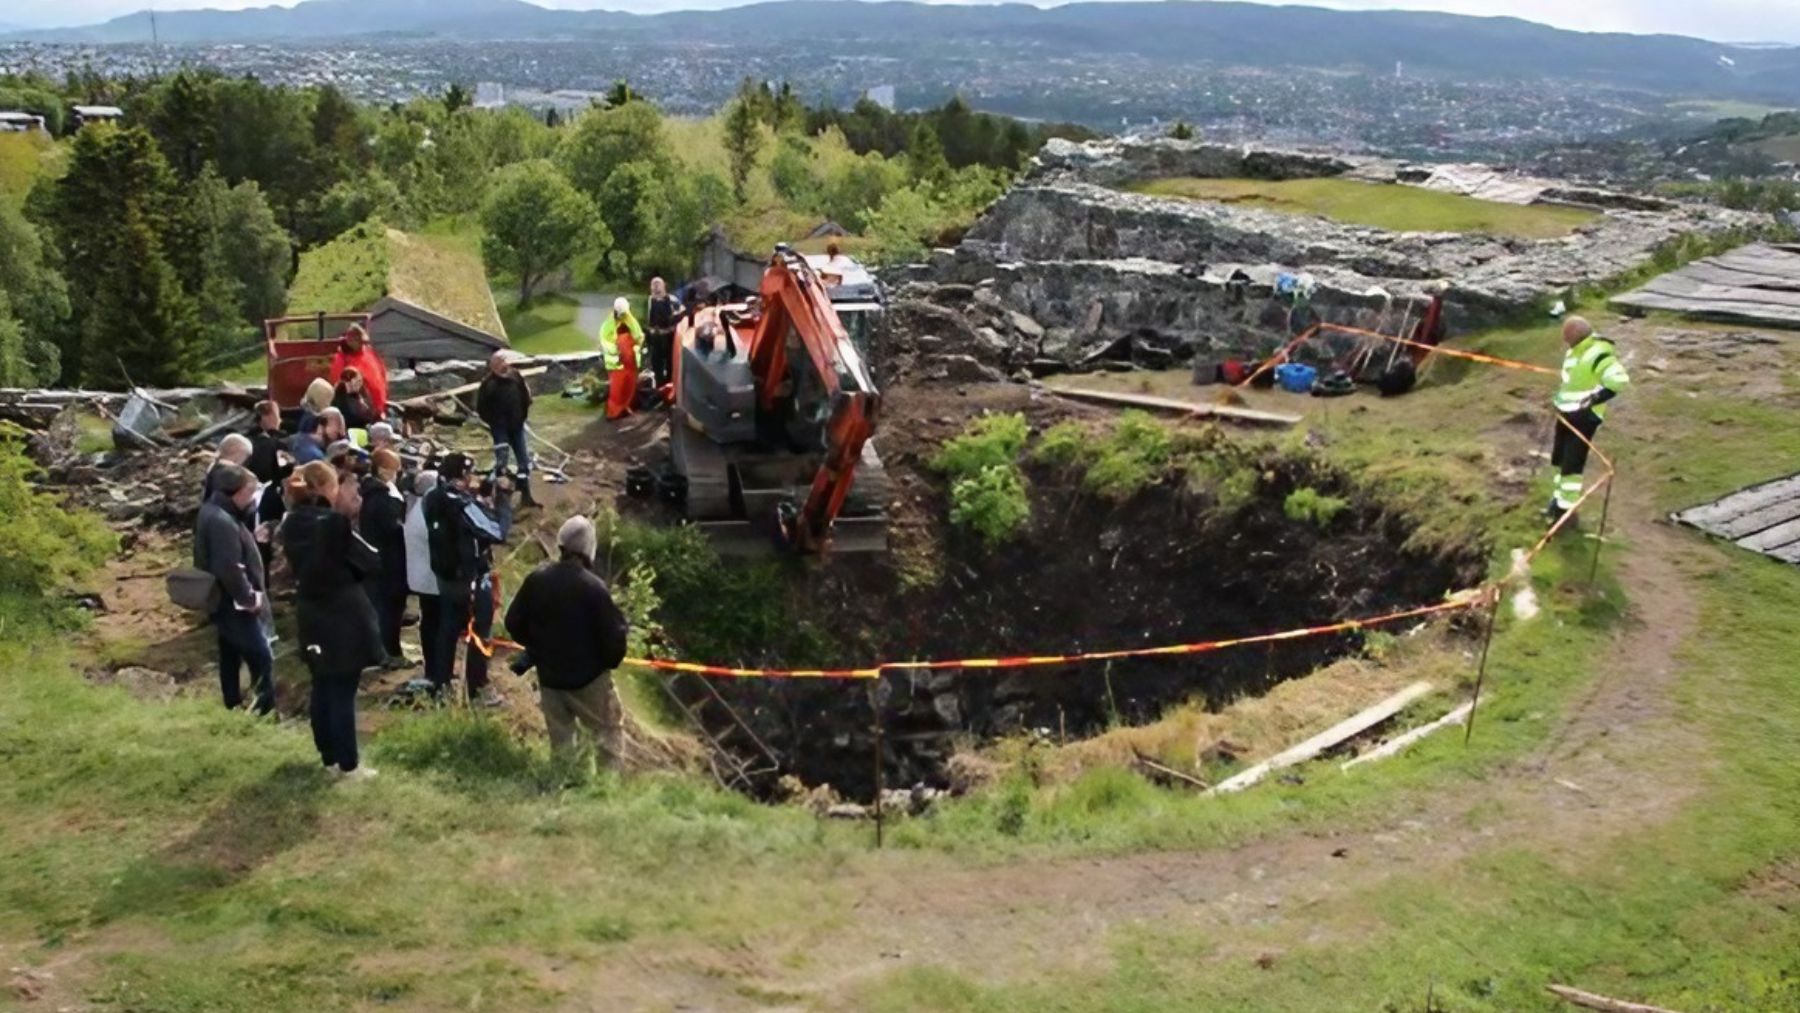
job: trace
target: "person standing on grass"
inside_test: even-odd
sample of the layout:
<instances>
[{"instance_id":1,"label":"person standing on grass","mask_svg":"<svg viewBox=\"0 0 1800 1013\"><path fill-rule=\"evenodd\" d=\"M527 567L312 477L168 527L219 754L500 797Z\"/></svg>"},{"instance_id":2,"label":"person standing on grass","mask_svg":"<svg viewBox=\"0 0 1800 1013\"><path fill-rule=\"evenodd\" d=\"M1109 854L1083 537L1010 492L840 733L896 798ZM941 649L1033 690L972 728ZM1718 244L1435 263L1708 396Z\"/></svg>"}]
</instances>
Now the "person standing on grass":
<instances>
[{"instance_id":1,"label":"person standing on grass","mask_svg":"<svg viewBox=\"0 0 1800 1013\"><path fill-rule=\"evenodd\" d=\"M254 694L253 711L260 716L274 712L273 658L263 623L269 608L265 572L256 542L244 520L253 507L260 489L254 477L238 464L217 464L211 477L212 492L197 516L193 553L193 567L211 574L218 582L220 601L210 616L217 633L220 684L225 707L236 710L242 703L239 668L248 667Z\"/></svg>"},{"instance_id":2,"label":"person standing on grass","mask_svg":"<svg viewBox=\"0 0 1800 1013\"><path fill-rule=\"evenodd\" d=\"M384 651L388 655L384 666L391 670L408 667L399 638L408 590L404 526L405 501L397 486L401 463L399 457L391 450L384 448L372 452L370 473L360 482L361 503L358 515L359 534L379 553L380 571L368 582L367 589L376 613Z\"/></svg>"},{"instance_id":3,"label":"person standing on grass","mask_svg":"<svg viewBox=\"0 0 1800 1013\"><path fill-rule=\"evenodd\" d=\"M253 448L245 465L263 486L255 512L255 532L266 575L270 572L273 559L273 540L271 532L279 526L285 511L281 485L293 471L292 459L283 448L280 410L273 401L265 400L256 403L254 428L245 435Z\"/></svg>"},{"instance_id":4,"label":"person standing on grass","mask_svg":"<svg viewBox=\"0 0 1800 1013\"><path fill-rule=\"evenodd\" d=\"M483 378L476 392L476 414L487 426L493 441L495 460L492 474L497 477L507 469L509 452L518 459L519 509L540 507L532 495L530 481L532 461L526 428L533 397L522 375L512 367L505 351L497 351L489 358L487 375Z\"/></svg>"},{"instance_id":5,"label":"person standing on grass","mask_svg":"<svg viewBox=\"0 0 1800 1013\"><path fill-rule=\"evenodd\" d=\"M612 312L603 324L600 333L600 343L604 366L608 374L608 396L605 416L610 420L618 420L632 413L638 382L637 348L644 343L643 330L631 312L629 300L622 296L615 299Z\"/></svg>"},{"instance_id":6,"label":"person standing on grass","mask_svg":"<svg viewBox=\"0 0 1800 1013\"><path fill-rule=\"evenodd\" d=\"M1581 317L1570 317L1563 323L1562 336L1566 351L1561 373L1561 384L1552 402L1558 414L1553 440L1551 463L1556 472L1556 486L1545 515L1554 523L1561 520L1581 499L1584 489L1583 475L1590 445L1605 417L1606 405L1629 386L1629 376L1610 340L1598 334L1590 322Z\"/></svg>"},{"instance_id":7,"label":"person standing on grass","mask_svg":"<svg viewBox=\"0 0 1800 1013\"><path fill-rule=\"evenodd\" d=\"M438 640L438 668L427 673L435 695L441 695L452 679L457 647L471 630L483 640L491 636L495 607L495 589L492 571L492 547L505 542L513 516L509 489L504 478L494 480L487 489L479 490L472 485L473 460L462 453L451 453L440 464L438 484L424 502L430 563L440 589L440 625L435 633ZM484 707L499 707L505 700L488 681L488 657L473 644L469 645L463 670L470 700Z\"/></svg>"},{"instance_id":8,"label":"person standing on grass","mask_svg":"<svg viewBox=\"0 0 1800 1013\"><path fill-rule=\"evenodd\" d=\"M674 333L683 309L681 303L667 292L665 280L659 276L650 280L650 293L647 308L647 339L652 372L658 389L672 383Z\"/></svg>"},{"instance_id":9,"label":"person standing on grass","mask_svg":"<svg viewBox=\"0 0 1800 1013\"><path fill-rule=\"evenodd\" d=\"M587 517L575 516L564 523L558 533L559 560L542 565L526 578L507 610L505 620L509 635L526 648L539 673L540 703L554 754L566 760L579 754L583 732L596 743L602 764L617 765L621 759L622 715L611 674L627 653L628 622L613 600L605 583L591 570L597 545L596 531Z\"/></svg>"},{"instance_id":10,"label":"person standing on grass","mask_svg":"<svg viewBox=\"0 0 1800 1013\"><path fill-rule=\"evenodd\" d=\"M414 498L408 507L403 526L406 577L408 589L419 598L419 619L418 630L425 671L428 677L442 669L438 632L441 621L439 585L431 566L428 532L424 511L425 500L438 485L439 477L435 470L425 470L415 476L412 488Z\"/></svg>"},{"instance_id":11,"label":"person standing on grass","mask_svg":"<svg viewBox=\"0 0 1800 1013\"><path fill-rule=\"evenodd\" d=\"M357 534L352 517L332 507L338 500L338 473L325 462L313 462L298 472L304 490L291 508L282 529L283 547L297 575L297 615L302 656L312 675L310 717L314 741L325 769L346 775L369 778L376 772L360 765L356 728L355 701L362 672L384 660L377 617L365 589L365 580L381 571L378 552Z\"/></svg>"}]
</instances>

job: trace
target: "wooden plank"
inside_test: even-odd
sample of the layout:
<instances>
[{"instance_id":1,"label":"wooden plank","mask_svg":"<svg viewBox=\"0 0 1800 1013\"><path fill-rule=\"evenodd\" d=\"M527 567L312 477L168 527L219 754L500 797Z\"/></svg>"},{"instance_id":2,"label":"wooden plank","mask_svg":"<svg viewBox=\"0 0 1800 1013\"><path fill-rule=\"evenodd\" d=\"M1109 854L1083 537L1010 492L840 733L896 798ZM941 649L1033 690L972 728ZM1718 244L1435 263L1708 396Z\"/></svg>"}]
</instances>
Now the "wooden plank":
<instances>
[{"instance_id":1,"label":"wooden plank","mask_svg":"<svg viewBox=\"0 0 1800 1013\"><path fill-rule=\"evenodd\" d=\"M1436 720L1410 730L1361 755L1353 758L1340 765L1340 769L1347 770L1358 765L1398 754L1417 742L1444 728L1464 723L1475 705L1472 700L1459 706ZM1493 693L1488 693L1484 701L1492 706Z\"/></svg>"},{"instance_id":2,"label":"wooden plank","mask_svg":"<svg viewBox=\"0 0 1800 1013\"><path fill-rule=\"evenodd\" d=\"M453 388L422 394L393 403L403 408L415 408L422 407L432 400L449 397L453 398L472 393L479 388L481 381L476 381ZM547 372L548 366L518 370L519 376L527 378Z\"/></svg>"},{"instance_id":3,"label":"wooden plank","mask_svg":"<svg viewBox=\"0 0 1800 1013\"><path fill-rule=\"evenodd\" d=\"M1299 424L1301 416L1227 406L1206 404L1139 394L1120 393L1082 388L1048 387L1053 393L1074 399L1109 406L1131 407L1203 417L1216 418L1253 424L1288 427Z\"/></svg>"},{"instance_id":4,"label":"wooden plank","mask_svg":"<svg viewBox=\"0 0 1800 1013\"><path fill-rule=\"evenodd\" d=\"M1754 551L1765 552L1786 546L1800 540L1800 519L1781 524L1747 537L1738 540L1736 544Z\"/></svg>"},{"instance_id":5,"label":"wooden plank","mask_svg":"<svg viewBox=\"0 0 1800 1013\"><path fill-rule=\"evenodd\" d=\"M1734 540L1752 535L1795 519L1800 519L1800 496L1741 514L1719 523L1709 531L1722 537Z\"/></svg>"},{"instance_id":6,"label":"wooden plank","mask_svg":"<svg viewBox=\"0 0 1800 1013\"><path fill-rule=\"evenodd\" d=\"M1679 1013L1667 1008L1613 998L1558 984L1546 985L1547 990L1567 1003L1604 1013Z\"/></svg>"},{"instance_id":7,"label":"wooden plank","mask_svg":"<svg viewBox=\"0 0 1800 1013\"><path fill-rule=\"evenodd\" d=\"M1679 522L1706 529L1726 523L1737 517L1793 499L1800 498L1800 474L1760 483L1738 490L1710 503L1694 507L1675 515Z\"/></svg>"},{"instance_id":8,"label":"wooden plank","mask_svg":"<svg viewBox=\"0 0 1800 1013\"><path fill-rule=\"evenodd\" d=\"M1209 795L1240 791L1257 783L1277 770L1310 760L1326 750L1392 717L1411 703L1430 693L1434 687L1429 682L1419 681L1373 706L1290 748L1235 775L1208 791Z\"/></svg>"}]
</instances>

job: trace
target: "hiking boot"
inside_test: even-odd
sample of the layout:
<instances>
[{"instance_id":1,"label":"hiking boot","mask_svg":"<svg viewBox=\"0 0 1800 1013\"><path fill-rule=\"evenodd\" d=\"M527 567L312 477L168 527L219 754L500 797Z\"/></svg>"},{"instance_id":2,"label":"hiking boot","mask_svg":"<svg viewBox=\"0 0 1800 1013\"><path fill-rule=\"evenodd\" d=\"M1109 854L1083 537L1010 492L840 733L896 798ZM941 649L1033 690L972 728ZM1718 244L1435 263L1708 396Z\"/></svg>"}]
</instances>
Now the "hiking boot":
<instances>
[{"instance_id":1,"label":"hiking boot","mask_svg":"<svg viewBox=\"0 0 1800 1013\"><path fill-rule=\"evenodd\" d=\"M532 496L530 478L522 475L517 482L520 498L519 505L520 509L532 509L541 508L542 504Z\"/></svg>"}]
</instances>

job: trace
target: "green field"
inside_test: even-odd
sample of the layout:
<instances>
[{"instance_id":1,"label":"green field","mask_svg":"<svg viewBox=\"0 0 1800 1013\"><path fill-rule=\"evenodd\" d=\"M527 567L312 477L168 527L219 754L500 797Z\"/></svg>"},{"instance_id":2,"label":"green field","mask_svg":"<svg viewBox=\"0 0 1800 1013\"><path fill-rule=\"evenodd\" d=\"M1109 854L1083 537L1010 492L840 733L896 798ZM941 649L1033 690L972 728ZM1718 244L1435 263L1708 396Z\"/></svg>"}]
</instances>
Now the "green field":
<instances>
[{"instance_id":1,"label":"green field","mask_svg":"<svg viewBox=\"0 0 1800 1013\"><path fill-rule=\"evenodd\" d=\"M629 294L635 313L642 320L645 295L638 293L622 293L618 287L608 286L606 291L581 293L554 293L536 296L525 309L518 308L516 291L496 283L496 300L513 350L530 355L543 355L592 351L597 347L599 325L618 294ZM585 299L591 307L584 320L581 303Z\"/></svg>"},{"instance_id":2,"label":"green field","mask_svg":"<svg viewBox=\"0 0 1800 1013\"><path fill-rule=\"evenodd\" d=\"M1314 215L1346 223L1402 232L1443 232L1482 233L1532 239L1562 237L1597 216L1589 210L1545 205L1510 205L1398 184L1380 184L1330 178L1276 181L1185 177L1147 180L1130 187L1141 194L1220 203L1243 204L1297 214Z\"/></svg>"}]
</instances>

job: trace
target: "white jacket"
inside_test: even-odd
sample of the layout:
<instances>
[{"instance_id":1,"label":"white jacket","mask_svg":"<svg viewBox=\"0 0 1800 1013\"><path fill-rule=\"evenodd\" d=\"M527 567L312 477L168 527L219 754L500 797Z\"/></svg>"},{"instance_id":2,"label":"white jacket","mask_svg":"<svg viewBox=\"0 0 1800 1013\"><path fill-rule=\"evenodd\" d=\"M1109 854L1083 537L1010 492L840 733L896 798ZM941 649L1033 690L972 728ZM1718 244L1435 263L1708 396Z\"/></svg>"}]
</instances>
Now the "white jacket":
<instances>
[{"instance_id":1,"label":"white jacket","mask_svg":"<svg viewBox=\"0 0 1800 1013\"><path fill-rule=\"evenodd\" d=\"M423 515L423 497L413 502L407 512L403 526L406 554L406 564L409 589L414 593L422 595L439 595L439 584L430 564L427 522Z\"/></svg>"}]
</instances>

